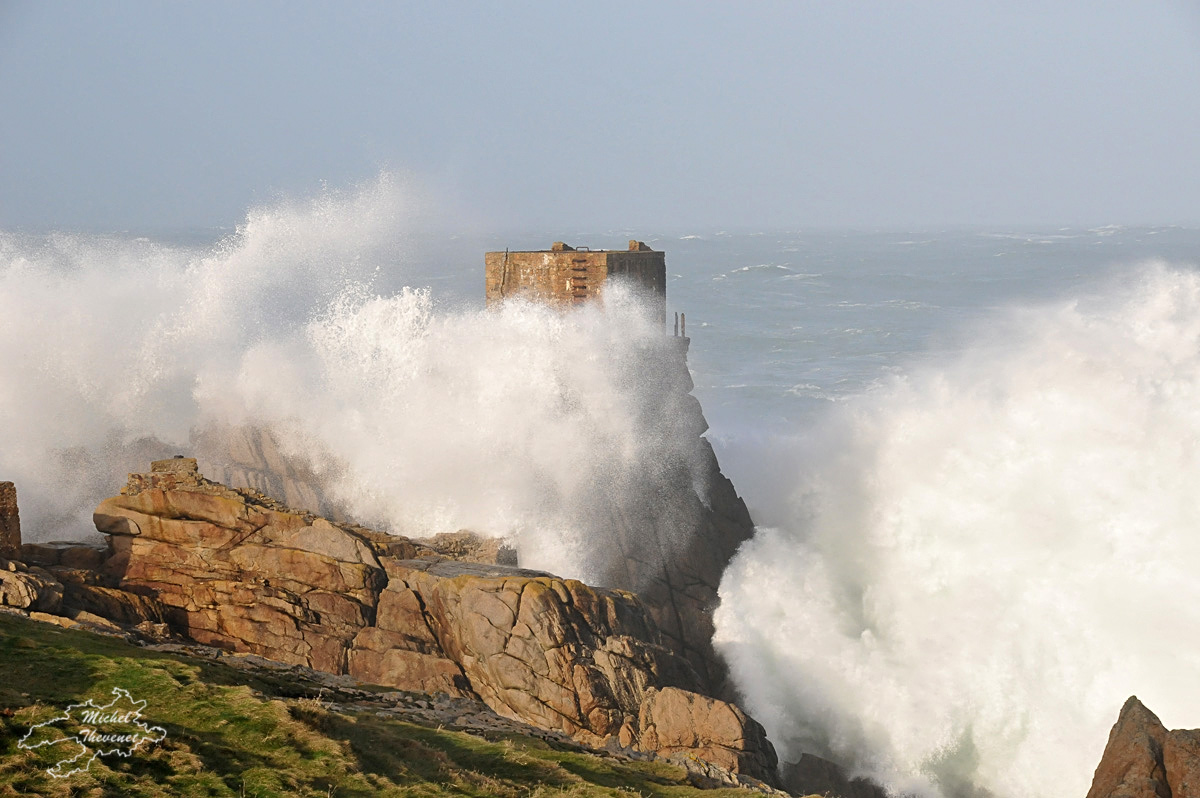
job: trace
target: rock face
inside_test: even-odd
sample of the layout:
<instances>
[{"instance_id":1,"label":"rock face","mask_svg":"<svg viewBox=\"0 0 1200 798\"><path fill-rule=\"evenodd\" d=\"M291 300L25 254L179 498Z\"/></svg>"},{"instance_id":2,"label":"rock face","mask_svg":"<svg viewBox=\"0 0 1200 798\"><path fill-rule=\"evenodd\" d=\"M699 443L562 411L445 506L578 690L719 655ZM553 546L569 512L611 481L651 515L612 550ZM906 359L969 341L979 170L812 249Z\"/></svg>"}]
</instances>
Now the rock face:
<instances>
[{"instance_id":1,"label":"rock face","mask_svg":"<svg viewBox=\"0 0 1200 798\"><path fill-rule=\"evenodd\" d=\"M373 618L379 591L387 578L369 543L324 519L248 502L242 494L200 478L194 459L156 461L150 474L132 475L126 494L103 501L94 515L98 530L111 535L115 556L104 566L126 591L152 596L165 606L169 624L180 633L198 642L336 673L344 672L349 641Z\"/></svg>"},{"instance_id":2,"label":"rock face","mask_svg":"<svg viewBox=\"0 0 1200 798\"><path fill-rule=\"evenodd\" d=\"M565 580L541 573L445 561L407 561L388 563L389 583L381 603L394 595L397 606L423 605L429 630L446 656L460 665L469 683L487 704L502 715L523 719L543 728L559 730L597 744L616 734L629 743L636 739L636 721L642 697L653 684L676 684L694 689L697 678L686 663L656 642L657 636L637 598L629 593L591 588L575 580ZM406 627L406 619L380 610L379 626Z\"/></svg>"},{"instance_id":3,"label":"rock face","mask_svg":"<svg viewBox=\"0 0 1200 798\"><path fill-rule=\"evenodd\" d=\"M11 482L0 482L0 557L14 558L19 556L21 547L21 533L15 485Z\"/></svg>"},{"instance_id":4,"label":"rock face","mask_svg":"<svg viewBox=\"0 0 1200 798\"><path fill-rule=\"evenodd\" d=\"M644 749L666 754L683 753L697 756L734 772L753 773L774 773L778 763L762 726L748 716L736 705L673 687L666 687L660 690L651 688L642 700L638 721L638 731L640 742Z\"/></svg>"},{"instance_id":5,"label":"rock face","mask_svg":"<svg viewBox=\"0 0 1200 798\"><path fill-rule=\"evenodd\" d=\"M425 542L388 536L289 509L249 492L233 490L201 478L193 459L155 461L149 474L134 474L122 495L103 501L94 515L98 530L111 536L112 554L100 568L104 584L67 585L67 592L99 614L149 616L156 608L174 632L201 643L404 689L478 698L501 715L568 734L590 745L615 744L661 754L689 752L735 772L773 782L776 757L760 726L733 705L698 694L703 682L686 659L661 644L655 624L636 595L504 565L446 560L437 550L461 549L483 558L498 556L455 536Z\"/></svg>"},{"instance_id":6,"label":"rock face","mask_svg":"<svg viewBox=\"0 0 1200 798\"><path fill-rule=\"evenodd\" d=\"M1174 798L1200 798L1200 730L1174 730L1169 732L1164 747L1164 767Z\"/></svg>"},{"instance_id":7,"label":"rock face","mask_svg":"<svg viewBox=\"0 0 1200 798\"><path fill-rule=\"evenodd\" d=\"M1158 718L1134 696L1127 700L1112 731L1086 798L1200 798L1200 730L1166 730Z\"/></svg>"},{"instance_id":8,"label":"rock face","mask_svg":"<svg viewBox=\"0 0 1200 798\"><path fill-rule=\"evenodd\" d=\"M713 449L702 435L709 429L699 402L690 392L694 387L687 365L688 338L673 338L679 352L652 388L661 398L660 434L678 443L687 456L672 466L666 462L654 479L644 484L623 486L621 504L612 507L607 530L592 540L600 572L598 583L638 593L664 637L664 643L687 659L696 670L706 693L732 699L726 666L712 647L713 626L712 613L719 603L718 590L722 574L740 545L754 534L754 524L743 500L739 497L732 483L722 474Z\"/></svg>"}]
</instances>

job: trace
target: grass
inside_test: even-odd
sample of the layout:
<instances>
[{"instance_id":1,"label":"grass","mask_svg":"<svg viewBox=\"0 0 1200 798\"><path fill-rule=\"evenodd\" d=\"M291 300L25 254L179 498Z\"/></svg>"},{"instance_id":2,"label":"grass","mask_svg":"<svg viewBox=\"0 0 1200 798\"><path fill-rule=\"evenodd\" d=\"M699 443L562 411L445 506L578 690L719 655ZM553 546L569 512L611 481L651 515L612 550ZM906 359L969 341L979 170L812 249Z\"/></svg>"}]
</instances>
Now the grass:
<instances>
[{"instance_id":1,"label":"grass","mask_svg":"<svg viewBox=\"0 0 1200 798\"><path fill-rule=\"evenodd\" d=\"M742 790L699 790L688 785L683 770L663 762L630 762L552 746L537 738L509 735L492 739L381 717L372 712L340 713L309 697L289 678L252 675L211 661L143 649L116 639L34 622L16 615L0 614L0 796L127 797L181 796L248 797L301 796L355 798L372 796L589 797L645 798L746 796ZM165 741L126 758L106 757L95 760L87 771L56 779L45 772L64 756L59 745L27 751L16 744L32 726L58 716L68 705L89 699L107 704L116 686L147 702L142 720L166 729Z\"/></svg>"}]
</instances>

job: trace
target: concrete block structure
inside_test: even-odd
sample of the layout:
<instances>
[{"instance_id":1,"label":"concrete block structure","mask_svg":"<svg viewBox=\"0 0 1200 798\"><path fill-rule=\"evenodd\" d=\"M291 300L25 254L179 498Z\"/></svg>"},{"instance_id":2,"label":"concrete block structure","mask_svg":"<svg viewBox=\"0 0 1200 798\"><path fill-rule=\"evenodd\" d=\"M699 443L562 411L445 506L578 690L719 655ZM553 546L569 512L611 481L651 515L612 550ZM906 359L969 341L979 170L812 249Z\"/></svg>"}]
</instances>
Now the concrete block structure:
<instances>
[{"instance_id":1,"label":"concrete block structure","mask_svg":"<svg viewBox=\"0 0 1200 798\"><path fill-rule=\"evenodd\" d=\"M666 306L666 285L665 252L652 250L642 242L631 240L627 250L591 250L585 247L575 248L556 241L550 250L490 252L485 254L486 276L486 301L489 306L514 296L566 307L601 297L606 284L613 279L629 280L645 289L655 300L659 319L665 322Z\"/></svg>"}]
</instances>

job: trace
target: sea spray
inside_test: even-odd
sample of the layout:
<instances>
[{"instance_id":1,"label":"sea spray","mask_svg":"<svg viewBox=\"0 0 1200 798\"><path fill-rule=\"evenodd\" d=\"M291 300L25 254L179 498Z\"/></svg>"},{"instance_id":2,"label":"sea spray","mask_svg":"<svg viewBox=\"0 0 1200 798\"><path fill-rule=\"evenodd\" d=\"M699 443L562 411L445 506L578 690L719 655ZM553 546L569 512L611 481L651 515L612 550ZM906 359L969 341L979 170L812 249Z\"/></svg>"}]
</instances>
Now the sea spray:
<instances>
[{"instance_id":1,"label":"sea spray","mask_svg":"<svg viewBox=\"0 0 1200 798\"><path fill-rule=\"evenodd\" d=\"M228 384L251 424L270 419L305 420L275 427L290 455L308 458L329 495L361 519L398 532L425 534L462 528L514 538L524 565L596 580L610 564L591 557L604 549L593 537L610 534L612 508L644 509L643 487L651 483L658 490L692 490L705 474L701 439L674 436L670 419L686 412L687 387L681 383L678 351L636 295L613 285L604 303L566 313L537 304L513 302L496 311L437 313L426 290L405 290L392 297L345 297L307 327L305 341L258 346L247 353L240 373ZM283 372L265 365L278 362L301 366Z\"/></svg>"},{"instance_id":2,"label":"sea spray","mask_svg":"<svg viewBox=\"0 0 1200 798\"><path fill-rule=\"evenodd\" d=\"M1200 275L1151 264L1087 298L1009 313L978 333L958 362L916 369L878 390L833 408L824 422L793 442L787 461L799 465L772 521L744 547L722 580L717 640L746 699L787 760L807 751L832 757L901 791L960 797L980 788L1002 798L1084 794L1122 700L1135 692L1170 725L1195 725L1200 717L1200 647L1200 535L1200 308Z\"/></svg>"},{"instance_id":3,"label":"sea spray","mask_svg":"<svg viewBox=\"0 0 1200 798\"><path fill-rule=\"evenodd\" d=\"M179 247L138 239L57 234L42 236L0 235L0 473L20 486L27 539L77 538L89 534L91 509L152 457L188 452L211 431L246 426L270 430L284 455L307 466L328 498L356 520L398 532L422 534L465 529L514 539L523 563L572 577L595 578L612 564L595 560L596 537L610 533L613 512L653 516L655 492L703 489L705 452L698 436L677 436L672 420L691 412L690 384L679 350L634 291L614 283L600 304L565 312L517 301L491 311L439 306L428 290L410 282L406 245L414 201L402 183L386 176L354 192L326 192L314 199L255 209L236 233L212 247ZM219 451L200 452L204 465L218 466Z\"/></svg>"},{"instance_id":4,"label":"sea spray","mask_svg":"<svg viewBox=\"0 0 1200 798\"><path fill-rule=\"evenodd\" d=\"M0 419L5 431L0 447L0 469L20 486L27 539L77 538L88 534L91 508L123 483L125 473L144 467L147 458L187 449L193 429L208 413L197 399L197 386L220 381L257 341L301 335L310 318L352 284L368 284L379 263L400 253L411 197L397 181L386 175L354 192L327 192L312 200L252 211L236 234L209 248L190 248L119 236L0 234Z\"/></svg>"}]
</instances>

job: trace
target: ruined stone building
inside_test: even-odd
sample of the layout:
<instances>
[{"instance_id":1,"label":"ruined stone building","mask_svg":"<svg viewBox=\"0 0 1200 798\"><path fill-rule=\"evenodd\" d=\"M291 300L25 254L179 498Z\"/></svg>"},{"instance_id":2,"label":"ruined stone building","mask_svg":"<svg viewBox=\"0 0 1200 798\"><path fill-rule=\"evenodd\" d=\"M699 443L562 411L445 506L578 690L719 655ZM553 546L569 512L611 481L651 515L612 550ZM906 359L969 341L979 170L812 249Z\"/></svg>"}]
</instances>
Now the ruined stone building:
<instances>
[{"instance_id":1,"label":"ruined stone building","mask_svg":"<svg viewBox=\"0 0 1200 798\"><path fill-rule=\"evenodd\" d=\"M627 250L591 250L585 247L574 248L562 242L555 242L550 250L489 252L485 254L486 274L486 302L490 306L510 296L519 296L556 305L567 306L601 296L606 283L615 278L627 279L646 289L656 299L656 310L660 320L665 321L666 307L666 285L665 252L652 250L642 242L631 240Z\"/></svg>"}]
</instances>

